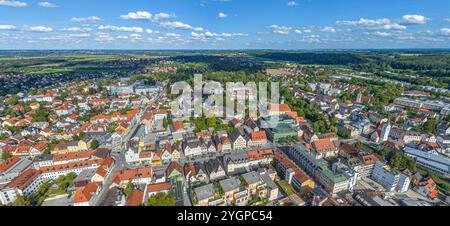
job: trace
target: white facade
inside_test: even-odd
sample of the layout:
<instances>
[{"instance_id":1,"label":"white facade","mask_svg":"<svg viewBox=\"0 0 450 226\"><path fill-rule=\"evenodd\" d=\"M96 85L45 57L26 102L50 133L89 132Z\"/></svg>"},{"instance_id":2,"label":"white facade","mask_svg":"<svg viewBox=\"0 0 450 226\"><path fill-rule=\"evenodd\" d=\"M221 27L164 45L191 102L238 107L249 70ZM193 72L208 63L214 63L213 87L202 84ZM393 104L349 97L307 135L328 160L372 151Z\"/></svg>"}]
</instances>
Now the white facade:
<instances>
[{"instance_id":1,"label":"white facade","mask_svg":"<svg viewBox=\"0 0 450 226\"><path fill-rule=\"evenodd\" d=\"M376 163L373 171L372 178L373 179L384 187L385 187L387 191L392 192L390 191L405 192L409 189L410 180L407 176L401 173L395 173L390 171L385 168L385 164L384 164L380 162Z\"/></svg>"}]
</instances>

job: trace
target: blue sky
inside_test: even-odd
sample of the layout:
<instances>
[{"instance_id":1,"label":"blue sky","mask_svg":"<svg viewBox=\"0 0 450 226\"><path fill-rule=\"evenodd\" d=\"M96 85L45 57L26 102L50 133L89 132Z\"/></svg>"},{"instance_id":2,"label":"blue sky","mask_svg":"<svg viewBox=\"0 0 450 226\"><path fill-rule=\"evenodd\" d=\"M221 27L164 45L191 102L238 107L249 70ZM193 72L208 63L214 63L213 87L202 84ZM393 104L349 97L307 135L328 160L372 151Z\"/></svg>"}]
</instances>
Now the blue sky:
<instances>
[{"instance_id":1,"label":"blue sky","mask_svg":"<svg viewBox=\"0 0 450 226\"><path fill-rule=\"evenodd\" d=\"M268 0L47 0L0 0L0 49L194 49L336 49L359 48L448 48L450 44L450 1L446 0Z\"/></svg>"}]
</instances>

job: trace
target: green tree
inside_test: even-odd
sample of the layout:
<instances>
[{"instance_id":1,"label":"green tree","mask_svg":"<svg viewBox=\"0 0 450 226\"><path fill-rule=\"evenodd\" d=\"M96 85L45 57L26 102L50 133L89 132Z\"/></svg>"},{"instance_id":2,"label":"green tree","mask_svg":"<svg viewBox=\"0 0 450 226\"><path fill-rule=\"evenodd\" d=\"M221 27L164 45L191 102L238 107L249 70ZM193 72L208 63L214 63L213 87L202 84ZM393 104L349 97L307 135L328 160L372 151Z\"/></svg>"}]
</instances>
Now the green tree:
<instances>
[{"instance_id":1,"label":"green tree","mask_svg":"<svg viewBox=\"0 0 450 226\"><path fill-rule=\"evenodd\" d=\"M125 188L124 191L125 196L128 197L132 192L135 188L136 187L130 180L129 182Z\"/></svg>"},{"instance_id":2,"label":"green tree","mask_svg":"<svg viewBox=\"0 0 450 226\"><path fill-rule=\"evenodd\" d=\"M431 133L435 133L436 132L437 122L435 119L430 119L428 120L427 121L423 126L424 131Z\"/></svg>"},{"instance_id":3,"label":"green tree","mask_svg":"<svg viewBox=\"0 0 450 226\"><path fill-rule=\"evenodd\" d=\"M2 153L1 159L2 157L2 160L6 160L12 157L13 156L12 153L4 151Z\"/></svg>"},{"instance_id":4,"label":"green tree","mask_svg":"<svg viewBox=\"0 0 450 226\"><path fill-rule=\"evenodd\" d=\"M11 205L14 206L31 206L32 204L28 197L22 196L23 195L18 195L15 200Z\"/></svg>"},{"instance_id":5,"label":"green tree","mask_svg":"<svg viewBox=\"0 0 450 226\"><path fill-rule=\"evenodd\" d=\"M175 204L175 197L172 191L168 194L162 193L158 193L150 197L147 204L149 206L174 206Z\"/></svg>"},{"instance_id":6,"label":"green tree","mask_svg":"<svg viewBox=\"0 0 450 226\"><path fill-rule=\"evenodd\" d=\"M96 150L100 145L99 141L95 140L93 140L90 145L90 149L92 150Z\"/></svg>"}]
</instances>

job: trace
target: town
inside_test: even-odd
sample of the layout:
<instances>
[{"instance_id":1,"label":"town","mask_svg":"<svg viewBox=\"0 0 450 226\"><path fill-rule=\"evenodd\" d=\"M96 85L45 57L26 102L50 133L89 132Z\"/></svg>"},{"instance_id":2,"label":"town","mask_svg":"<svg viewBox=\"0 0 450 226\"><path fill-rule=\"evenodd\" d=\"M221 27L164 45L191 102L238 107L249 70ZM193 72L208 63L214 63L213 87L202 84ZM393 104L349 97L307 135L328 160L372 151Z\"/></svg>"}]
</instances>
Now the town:
<instances>
[{"instance_id":1,"label":"town","mask_svg":"<svg viewBox=\"0 0 450 226\"><path fill-rule=\"evenodd\" d=\"M311 66L293 62L268 63L243 57L225 52L219 59L211 55L213 65L206 70L200 65L189 62L192 57L170 56L150 60L124 59L103 62L99 67L137 67L133 70L97 72L93 70L85 71L51 71L38 80L24 80L27 75L16 72L0 75L1 79L19 90L4 89L4 95L0 97L0 204L14 206L445 206L450 204L450 97L447 89L430 89L387 79L382 80L361 70L325 65ZM191 84L195 73L205 72L203 86L212 81L223 82L280 82L280 102L269 102L266 112L258 114L237 114L232 117L205 117L217 113L218 109L201 100L204 114L184 118L181 113L172 111L171 103L179 97L170 93L176 81L186 81ZM244 86L232 91L243 99L248 98L249 88ZM203 93L201 98L205 100L214 93ZM233 71L225 71L219 67L238 68ZM278 121L274 126L264 126L273 122L275 116Z\"/></svg>"}]
</instances>

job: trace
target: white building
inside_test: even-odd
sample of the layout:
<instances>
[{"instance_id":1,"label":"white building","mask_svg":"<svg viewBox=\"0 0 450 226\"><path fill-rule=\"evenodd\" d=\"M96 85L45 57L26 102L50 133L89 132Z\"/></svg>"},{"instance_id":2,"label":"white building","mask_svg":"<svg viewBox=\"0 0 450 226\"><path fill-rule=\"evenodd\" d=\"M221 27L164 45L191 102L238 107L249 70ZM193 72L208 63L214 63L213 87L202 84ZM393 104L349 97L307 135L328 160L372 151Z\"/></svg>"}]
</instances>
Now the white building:
<instances>
[{"instance_id":1,"label":"white building","mask_svg":"<svg viewBox=\"0 0 450 226\"><path fill-rule=\"evenodd\" d=\"M372 176L372 179L379 183L389 192L396 191L401 193L405 192L409 189L410 179L409 177L401 173L396 172L387 169L385 164L378 161L375 165Z\"/></svg>"}]
</instances>

